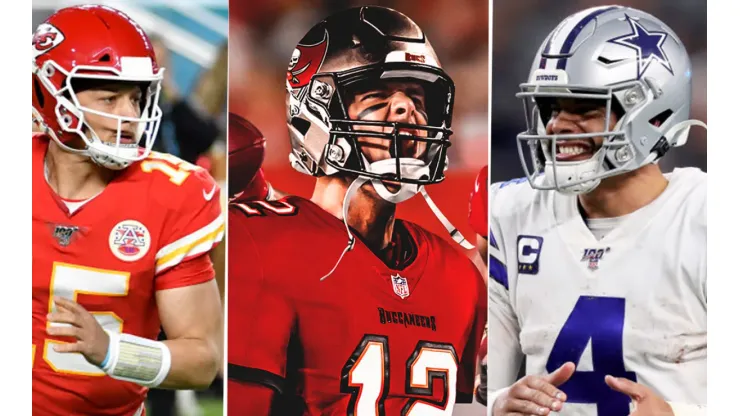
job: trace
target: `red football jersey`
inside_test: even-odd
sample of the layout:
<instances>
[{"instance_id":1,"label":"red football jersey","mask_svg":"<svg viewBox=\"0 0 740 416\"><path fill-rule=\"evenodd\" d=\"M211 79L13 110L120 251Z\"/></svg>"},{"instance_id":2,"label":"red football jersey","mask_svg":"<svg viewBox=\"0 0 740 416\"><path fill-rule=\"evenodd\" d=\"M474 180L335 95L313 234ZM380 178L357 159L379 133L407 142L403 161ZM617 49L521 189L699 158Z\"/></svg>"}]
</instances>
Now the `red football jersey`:
<instances>
[{"instance_id":1,"label":"red football jersey","mask_svg":"<svg viewBox=\"0 0 740 416\"><path fill-rule=\"evenodd\" d=\"M487 192L488 188L488 166L484 166L479 172L475 182L474 187L469 200L469 223L475 232L482 237L487 238L488 232L488 196Z\"/></svg>"},{"instance_id":2,"label":"red football jersey","mask_svg":"<svg viewBox=\"0 0 740 416\"><path fill-rule=\"evenodd\" d=\"M72 213L46 182L44 171L44 160L49 141L43 135L33 135L33 186L32 231L33 253L32 276L33 414L53 416L86 415L133 415L141 408L147 389L136 384L116 380L106 376L99 368L87 362L81 354L55 353L53 344L74 341L70 338L47 336L47 315L53 307L52 296L61 296L75 300L92 313L104 328L156 340L160 325L155 298L155 291L198 284L213 279L214 271L207 253L223 238L224 226L218 187L207 172L169 155L153 153L150 157L121 171L102 192Z\"/></svg>"},{"instance_id":3,"label":"red football jersey","mask_svg":"<svg viewBox=\"0 0 740 416\"><path fill-rule=\"evenodd\" d=\"M391 268L358 239L330 276L320 281L334 266L348 241L343 222L307 200L297 197L288 197L274 202L257 201L231 205L229 211L229 377L232 382L260 382L286 394L296 393L306 405L302 415L351 415L374 414L384 408L387 415L422 414L429 406L451 414L455 401L470 401L473 391L476 357L486 318L486 291L478 271L471 261L439 237L408 221L396 220L393 249L406 260L400 269Z\"/></svg>"}]
</instances>

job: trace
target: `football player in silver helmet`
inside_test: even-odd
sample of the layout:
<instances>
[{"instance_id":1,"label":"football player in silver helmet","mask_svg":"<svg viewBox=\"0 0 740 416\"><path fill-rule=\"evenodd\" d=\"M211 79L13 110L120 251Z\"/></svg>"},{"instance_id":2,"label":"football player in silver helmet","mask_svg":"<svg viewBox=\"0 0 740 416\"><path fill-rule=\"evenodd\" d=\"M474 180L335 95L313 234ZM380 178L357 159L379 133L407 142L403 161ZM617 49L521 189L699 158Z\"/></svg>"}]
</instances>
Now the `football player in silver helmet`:
<instances>
[{"instance_id":1,"label":"football player in silver helmet","mask_svg":"<svg viewBox=\"0 0 740 416\"><path fill-rule=\"evenodd\" d=\"M672 148L686 144L690 126L705 124L688 118L691 99L691 61L676 33L657 18L639 10L618 5L585 9L566 18L550 33L537 52L529 76L517 96L524 101L527 130L517 136L519 154L527 178L492 185L489 191L490 254L488 379L489 399L494 415L529 414L545 415L555 411L570 415L597 416L703 414L706 392L706 173L694 168L677 169L664 175L656 163ZM516 381L518 368L526 356L526 376Z\"/></svg>"}]
</instances>

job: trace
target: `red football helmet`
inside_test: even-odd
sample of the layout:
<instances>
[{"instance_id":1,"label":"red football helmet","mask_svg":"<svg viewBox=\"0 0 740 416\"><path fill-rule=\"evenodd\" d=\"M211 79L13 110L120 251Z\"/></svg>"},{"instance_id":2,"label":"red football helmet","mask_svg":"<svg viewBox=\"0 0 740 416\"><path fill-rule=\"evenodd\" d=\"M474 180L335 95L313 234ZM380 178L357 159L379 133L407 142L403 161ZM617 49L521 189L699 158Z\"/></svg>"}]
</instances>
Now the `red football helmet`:
<instances>
[{"instance_id":1,"label":"red football helmet","mask_svg":"<svg viewBox=\"0 0 740 416\"><path fill-rule=\"evenodd\" d=\"M32 49L33 53L32 77L33 99L33 117L40 127L65 150L88 155L97 163L111 169L121 169L148 156L153 145L162 115L158 103L164 69L158 67L154 51L149 39L140 26L123 13L107 6L92 5L66 8L59 10L38 27L33 37ZM73 87L74 81L79 79L121 81L147 85L142 101L140 117L123 117L82 106ZM116 143L104 143L84 120L87 113L115 119L118 124ZM122 125L126 122L134 123L136 127L136 136L133 143L121 143ZM81 137L86 145L86 149L74 149L67 144L75 137ZM142 137L146 137L143 146L139 145Z\"/></svg>"},{"instance_id":2,"label":"red football helmet","mask_svg":"<svg viewBox=\"0 0 740 416\"><path fill-rule=\"evenodd\" d=\"M228 188L229 197L232 197L238 193L244 191L253 180L261 167L265 154L265 140L261 132L250 122L236 114L229 112L228 129L229 167L228 178Z\"/></svg>"}]
</instances>

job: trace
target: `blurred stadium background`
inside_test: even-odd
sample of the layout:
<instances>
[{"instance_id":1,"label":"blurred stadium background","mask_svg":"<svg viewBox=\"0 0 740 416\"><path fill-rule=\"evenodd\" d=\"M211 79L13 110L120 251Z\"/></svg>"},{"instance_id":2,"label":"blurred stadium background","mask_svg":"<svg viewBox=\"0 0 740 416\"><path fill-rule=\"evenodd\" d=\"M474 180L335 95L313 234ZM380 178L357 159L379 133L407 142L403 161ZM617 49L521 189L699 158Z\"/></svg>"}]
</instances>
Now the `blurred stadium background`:
<instances>
[{"instance_id":1,"label":"blurred stadium background","mask_svg":"<svg viewBox=\"0 0 740 416\"><path fill-rule=\"evenodd\" d=\"M313 25L334 12L361 5L378 5L391 7L407 15L420 25L432 43L445 69L455 81L456 90L450 163L446 181L429 187L429 192L443 211L471 242L475 242L475 234L467 224L468 200L477 173L487 163L488 147L487 119L488 115L488 0L363 0L282 0L251 2L232 0L230 4L229 93L229 110L253 122L266 137L268 147L264 166L267 178L278 190L310 198L315 180L292 170L288 161L290 147L285 115L285 76L289 60L297 43ZM399 206L399 217L410 219L441 235L448 235L419 196ZM474 250L468 254L483 267Z\"/></svg>"},{"instance_id":2,"label":"blurred stadium background","mask_svg":"<svg viewBox=\"0 0 740 416\"><path fill-rule=\"evenodd\" d=\"M228 0L185 0L181 1L151 0L101 1L33 0L32 31L56 10L68 6L91 3L108 5L123 11L143 27L154 44L160 66L166 67L163 95L160 101L164 114L155 149L173 154L208 169L221 186L224 206L226 202L226 149L225 140L226 124ZM175 399L175 392L150 390L147 414L155 416L214 416L223 414L222 379L218 378L210 390L203 392L178 392ZM224 243L212 255L223 294L224 260Z\"/></svg>"},{"instance_id":3,"label":"blurred stadium background","mask_svg":"<svg viewBox=\"0 0 740 416\"><path fill-rule=\"evenodd\" d=\"M230 0L229 63L229 111L244 117L256 125L267 138L267 151L264 167L267 178L275 188L289 194L310 197L316 179L294 171L287 162L290 149L285 113L285 79L288 62L297 43L310 28L328 15L347 8L364 5L379 5L393 8L409 16L424 30L446 70L455 82L456 92L453 116L449 171L445 181L427 189L442 210L471 242L475 242L475 234L467 223L468 201L477 173L488 161L488 0L363 0L275 0L262 2ZM398 215L420 224L442 236L449 236L419 196L400 205ZM456 409L455 416L483 415L484 407L475 405L464 405ZM467 253L479 266L484 277L485 266L474 249Z\"/></svg>"},{"instance_id":4,"label":"blurred stadium background","mask_svg":"<svg viewBox=\"0 0 740 416\"><path fill-rule=\"evenodd\" d=\"M491 180L496 182L524 176L516 146L516 135L526 129L522 102L514 96L519 90L519 84L526 81L535 53L548 34L562 20L571 14L586 8L614 4L614 0L567 0L547 2L536 0L493 0L495 4L493 12L493 78L491 144ZM693 66L693 94L691 106L691 117L706 122L706 100L707 10L706 1L686 0L622 0L620 5L638 8L656 16L675 31L686 47L691 57ZM693 166L707 170L706 143L706 129L692 128L687 144L668 153L659 164L664 172L670 172L674 167Z\"/></svg>"}]
</instances>

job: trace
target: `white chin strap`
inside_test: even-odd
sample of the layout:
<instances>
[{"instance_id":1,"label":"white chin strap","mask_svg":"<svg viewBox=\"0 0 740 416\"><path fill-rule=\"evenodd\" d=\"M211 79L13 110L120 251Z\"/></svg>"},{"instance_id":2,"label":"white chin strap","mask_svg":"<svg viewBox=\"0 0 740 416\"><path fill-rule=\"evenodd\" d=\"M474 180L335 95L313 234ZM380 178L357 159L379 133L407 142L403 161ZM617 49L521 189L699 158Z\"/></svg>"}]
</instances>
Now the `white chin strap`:
<instances>
[{"instance_id":1,"label":"white chin strap","mask_svg":"<svg viewBox=\"0 0 740 416\"><path fill-rule=\"evenodd\" d=\"M116 148L103 142L96 138L87 146L87 150L90 157L96 164L111 170L121 170L129 166L139 155L139 147L137 144L127 145L120 145Z\"/></svg>"},{"instance_id":2,"label":"white chin strap","mask_svg":"<svg viewBox=\"0 0 740 416\"><path fill-rule=\"evenodd\" d=\"M124 144L120 143L122 130L122 123L123 119L118 118L117 135L115 143L108 143L101 141L92 128L89 129L92 137L88 146L88 151L91 158L94 162L106 168L113 170L120 170L127 167L137 160L141 159L142 153L150 154L146 148L141 148L139 144L144 133L144 123L139 123L136 128L135 133L134 142L129 144Z\"/></svg>"},{"instance_id":3,"label":"white chin strap","mask_svg":"<svg viewBox=\"0 0 740 416\"><path fill-rule=\"evenodd\" d=\"M381 198L391 203L397 204L405 201L411 198L419 192L421 185L406 183L399 183L393 185L400 187L398 191L394 192L389 191L382 181L377 179L370 179L375 190ZM421 160L414 158L399 158L400 172L401 177L420 179L425 177L429 178L429 167ZM378 175L391 174L396 177L396 159L391 158L371 163L368 163L363 154L363 162L367 171Z\"/></svg>"},{"instance_id":4,"label":"white chin strap","mask_svg":"<svg viewBox=\"0 0 740 416\"><path fill-rule=\"evenodd\" d=\"M690 127L694 126L698 126L702 127L707 131L707 125L703 122L699 120L685 120L685 121L678 123L672 127L666 132L664 136L668 138L673 144L673 147L683 146L687 142L689 133Z\"/></svg>"},{"instance_id":5,"label":"white chin strap","mask_svg":"<svg viewBox=\"0 0 740 416\"><path fill-rule=\"evenodd\" d=\"M381 180L359 176L353 181L349 187L343 201L342 214L348 237L348 243L332 269L320 279L322 281L332 274L337 268L345 255L352 250L357 239L352 233L347 222L350 201L356 192L369 180L380 197L389 202L396 204L407 200L417 194L421 193L431 210L447 230L453 240L467 250L474 249L473 245L466 240L463 235L444 215L432 200L422 185L402 183L398 192L389 192ZM402 176L407 177L421 178L424 172L428 176L429 168L420 160L412 158L400 158ZM368 171L375 173L394 173L396 166L395 159L387 159L369 164Z\"/></svg>"},{"instance_id":6,"label":"white chin strap","mask_svg":"<svg viewBox=\"0 0 740 416\"><path fill-rule=\"evenodd\" d=\"M429 207L438 219L446 229L452 239L466 250L470 250L476 247L466 240L462 233L447 219L428 194L422 185L420 192Z\"/></svg>"},{"instance_id":7,"label":"white chin strap","mask_svg":"<svg viewBox=\"0 0 740 416\"><path fill-rule=\"evenodd\" d=\"M347 222L348 213L350 200L363 184L369 180L368 178L358 177L352 182L347 191L343 200L342 213L342 219L346 229L348 237L348 243L332 269L319 280L322 281L328 277L336 270L343 258L354 246L357 238L352 233Z\"/></svg>"},{"instance_id":8,"label":"white chin strap","mask_svg":"<svg viewBox=\"0 0 740 416\"><path fill-rule=\"evenodd\" d=\"M707 127L705 123L699 120L686 120L676 124L669 129L664 135L671 144L671 147L677 147L682 146L687 142L690 129L693 126L703 127L706 131ZM657 161L657 156L655 153L651 153L649 157L640 165L643 166Z\"/></svg>"},{"instance_id":9,"label":"white chin strap","mask_svg":"<svg viewBox=\"0 0 740 416\"><path fill-rule=\"evenodd\" d=\"M601 157L600 152L604 150L603 147L589 159L584 161L576 162L559 162L556 169L553 162L549 160L545 162L545 180L548 185L556 186L555 176L557 171L557 191L564 194L580 194L589 192L597 187L600 183L601 179L594 179L571 185L570 184L594 176L599 172L601 164L599 162Z\"/></svg>"}]
</instances>

